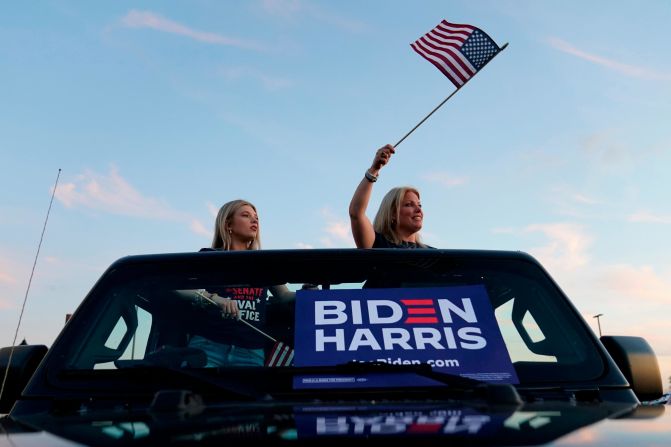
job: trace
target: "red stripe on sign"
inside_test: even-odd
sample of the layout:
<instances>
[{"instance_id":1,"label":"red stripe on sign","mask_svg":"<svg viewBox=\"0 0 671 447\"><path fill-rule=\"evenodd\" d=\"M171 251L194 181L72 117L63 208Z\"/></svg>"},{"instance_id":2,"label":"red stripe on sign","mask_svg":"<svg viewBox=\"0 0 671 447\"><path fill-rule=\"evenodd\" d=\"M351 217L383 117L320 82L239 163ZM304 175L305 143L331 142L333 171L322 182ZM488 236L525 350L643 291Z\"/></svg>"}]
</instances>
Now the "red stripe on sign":
<instances>
[{"instance_id":1,"label":"red stripe on sign","mask_svg":"<svg viewBox=\"0 0 671 447\"><path fill-rule=\"evenodd\" d=\"M417 306L422 305L427 306L425 305L433 306L435 302L431 299L402 299L401 302L407 306Z\"/></svg>"},{"instance_id":2,"label":"red stripe on sign","mask_svg":"<svg viewBox=\"0 0 671 447\"><path fill-rule=\"evenodd\" d=\"M407 308L408 314L417 315L434 315L437 313L436 312L434 308Z\"/></svg>"},{"instance_id":3,"label":"red stripe on sign","mask_svg":"<svg viewBox=\"0 0 671 447\"><path fill-rule=\"evenodd\" d=\"M409 317L403 322L409 324L431 323L438 323L438 321L437 317Z\"/></svg>"},{"instance_id":4,"label":"red stripe on sign","mask_svg":"<svg viewBox=\"0 0 671 447\"><path fill-rule=\"evenodd\" d=\"M442 424L422 424L416 423L410 425L406 431L406 433L436 433L442 428Z\"/></svg>"}]
</instances>

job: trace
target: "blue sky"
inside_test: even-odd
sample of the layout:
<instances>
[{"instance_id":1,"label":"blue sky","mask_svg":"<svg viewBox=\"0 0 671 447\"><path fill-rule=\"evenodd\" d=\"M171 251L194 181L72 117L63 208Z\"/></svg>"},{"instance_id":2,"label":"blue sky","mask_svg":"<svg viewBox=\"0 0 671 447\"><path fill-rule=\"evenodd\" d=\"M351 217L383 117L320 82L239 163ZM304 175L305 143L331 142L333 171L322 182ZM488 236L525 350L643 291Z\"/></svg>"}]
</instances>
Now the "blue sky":
<instances>
[{"instance_id":1,"label":"blue sky","mask_svg":"<svg viewBox=\"0 0 671 447\"><path fill-rule=\"evenodd\" d=\"M0 166L0 338L10 345L58 168L62 174L19 336L48 345L104 269L117 258L130 254L190 251L209 244L214 211L227 200L244 197L259 206L264 248L352 247L346 206L378 146L395 142L455 88L441 73L411 50L409 44L443 19L478 26L508 48L402 144L376 185L369 215L388 188L407 183L420 188L426 215L423 239L436 247L523 250L539 258L596 330L592 316L601 312L604 333L645 336L660 357L665 379L671 375L671 339L668 335L671 298L671 202L667 197L671 182L666 172L671 160L671 61L669 55L671 4L664 0L607 2L549 1L312 1L302 0L127 2L46 1L4 4L0 14Z\"/></svg>"}]
</instances>

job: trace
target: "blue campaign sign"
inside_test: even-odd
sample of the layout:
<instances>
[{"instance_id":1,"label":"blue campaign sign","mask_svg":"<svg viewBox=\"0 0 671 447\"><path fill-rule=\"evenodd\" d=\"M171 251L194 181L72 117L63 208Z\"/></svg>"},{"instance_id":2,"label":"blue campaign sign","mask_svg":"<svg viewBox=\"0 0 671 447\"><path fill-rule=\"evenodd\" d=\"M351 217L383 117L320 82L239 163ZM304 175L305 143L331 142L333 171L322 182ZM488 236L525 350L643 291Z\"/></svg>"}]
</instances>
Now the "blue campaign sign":
<instances>
[{"instance_id":1,"label":"blue campaign sign","mask_svg":"<svg viewBox=\"0 0 671 447\"><path fill-rule=\"evenodd\" d=\"M472 408L458 406L453 408L397 407L386 410L382 408L368 409L364 407L334 410L334 407L326 407L320 411L319 407L294 408L294 415L298 438L311 438L329 436L340 436L345 441L349 438L397 437L407 441L425 436L434 437L439 434L444 436L444 442L458 439L475 441L492 440L504 430L504 424L513 414L513 410L504 408L482 412Z\"/></svg>"},{"instance_id":2,"label":"blue campaign sign","mask_svg":"<svg viewBox=\"0 0 671 447\"><path fill-rule=\"evenodd\" d=\"M343 364L350 362L381 362L399 365L428 363L434 370L490 382L519 383L484 286L478 285L456 287L338 290L302 290L297 293L295 326L295 366L323 366ZM349 381L343 382L341 375L326 376L303 376L294 381L295 387L338 387L375 386L376 375L361 377L351 376ZM414 385L414 380L401 379L408 374L400 374L397 386ZM393 386L387 376L383 386ZM416 384L424 387L424 380Z\"/></svg>"}]
</instances>

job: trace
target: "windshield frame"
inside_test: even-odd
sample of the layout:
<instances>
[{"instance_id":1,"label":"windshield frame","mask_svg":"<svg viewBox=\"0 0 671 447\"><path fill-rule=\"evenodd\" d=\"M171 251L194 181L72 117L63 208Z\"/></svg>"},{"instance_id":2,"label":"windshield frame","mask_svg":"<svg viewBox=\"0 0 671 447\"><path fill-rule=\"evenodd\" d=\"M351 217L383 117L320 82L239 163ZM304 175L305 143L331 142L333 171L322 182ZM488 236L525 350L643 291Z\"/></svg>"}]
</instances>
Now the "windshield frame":
<instances>
[{"instance_id":1,"label":"windshield frame","mask_svg":"<svg viewBox=\"0 0 671 447\"><path fill-rule=\"evenodd\" d=\"M565 386L582 387L597 383L618 387L626 386L626 382L577 310L559 287L537 261L530 256L519 252L507 252L452 250L305 250L249 252L233 253L212 252L166 255L149 255L125 258L116 262L105 273L84 300L48 354L49 360L44 362L49 369L39 371L43 376L42 386L28 387L27 391L38 389L44 392L44 385L73 389L80 388L77 384L63 378L58 372L66 368L67 351L94 328L97 316L115 304L105 299L110 289L148 275L165 275L169 277L196 278L207 272L225 271L245 282L254 282L261 275L265 283L299 280L308 277L318 284L332 284L334 278L342 277L367 279L366 275L352 272L364 265L390 264L434 265L438 263L442 265L461 266L472 264L483 265L492 264L505 271L504 266L518 273L525 270L544 284L547 290L551 290L556 305L566 317L572 321L573 327L600 364L599 372L578 380L525 381L517 386L531 388ZM93 379L87 381L87 389L106 390L112 382L116 382L110 374L100 374L100 383ZM336 269L353 270L346 274L337 274Z\"/></svg>"}]
</instances>

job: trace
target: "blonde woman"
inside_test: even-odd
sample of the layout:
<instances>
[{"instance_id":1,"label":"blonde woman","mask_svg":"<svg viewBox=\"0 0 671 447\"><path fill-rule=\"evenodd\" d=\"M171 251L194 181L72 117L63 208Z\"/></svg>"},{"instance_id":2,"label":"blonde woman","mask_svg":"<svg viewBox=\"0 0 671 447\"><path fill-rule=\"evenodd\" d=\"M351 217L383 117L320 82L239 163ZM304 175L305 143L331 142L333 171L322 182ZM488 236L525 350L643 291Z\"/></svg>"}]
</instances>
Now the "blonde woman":
<instances>
[{"instance_id":1,"label":"blonde woman","mask_svg":"<svg viewBox=\"0 0 671 447\"><path fill-rule=\"evenodd\" d=\"M381 169L388 163L395 150L392 145L385 145L376 152L373 162L355 191L350 203L349 210L352 232L357 248L424 248L428 247L421 242L419 234L423 223L423 213L419 193L414 187L400 187L392 188L383 199L372 224L366 215L366 211L374 184L377 180Z\"/></svg>"},{"instance_id":2,"label":"blonde woman","mask_svg":"<svg viewBox=\"0 0 671 447\"><path fill-rule=\"evenodd\" d=\"M265 357L264 347L268 341L243 322L231 320L242 320L262 330L265 323L269 289L274 299L287 301L295 298L295 293L288 290L284 284L267 288L259 287L229 287L218 290L201 291L206 297L220 306L223 314L229 320L215 321L200 328L203 335L192 336L189 346L201 349L207 354L208 359L207 366L263 366ZM214 234L211 248L200 251L216 251L257 250L261 248L259 219L256 207L250 202L243 200L233 200L220 207L215 223Z\"/></svg>"}]
</instances>

